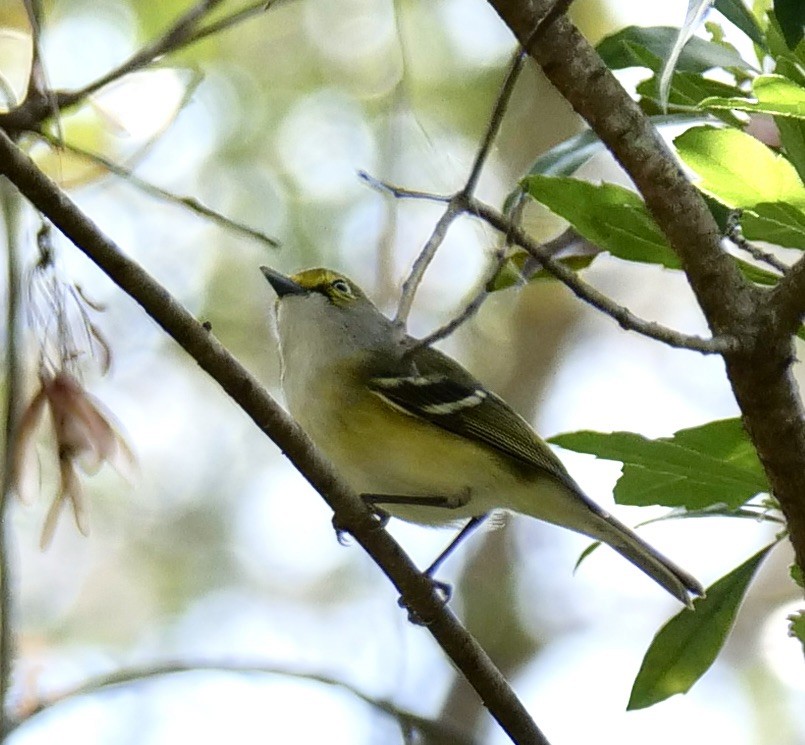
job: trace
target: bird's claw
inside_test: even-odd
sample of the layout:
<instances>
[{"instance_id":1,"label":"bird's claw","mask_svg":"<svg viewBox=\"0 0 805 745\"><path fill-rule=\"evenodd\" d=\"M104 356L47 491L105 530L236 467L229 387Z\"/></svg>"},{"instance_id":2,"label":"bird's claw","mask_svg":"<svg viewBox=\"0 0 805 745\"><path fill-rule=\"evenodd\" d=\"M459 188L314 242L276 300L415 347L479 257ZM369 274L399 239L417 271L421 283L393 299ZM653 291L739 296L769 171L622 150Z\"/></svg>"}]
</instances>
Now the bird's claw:
<instances>
[{"instance_id":1,"label":"bird's claw","mask_svg":"<svg viewBox=\"0 0 805 745\"><path fill-rule=\"evenodd\" d=\"M435 579L429 575L425 574L424 576L429 580L442 605L446 605L450 600L452 596L452 587L447 583ZM424 619L412 609L408 605L403 597L398 598L398 606L407 610L409 622L415 625L424 626L428 626L431 622Z\"/></svg>"},{"instance_id":2,"label":"bird's claw","mask_svg":"<svg viewBox=\"0 0 805 745\"><path fill-rule=\"evenodd\" d=\"M344 546L348 545L348 536L350 532L339 520L338 515L334 514L332 520L332 524L339 545ZM388 524L390 517L387 513L369 504L371 510L376 529L383 529Z\"/></svg>"}]
</instances>

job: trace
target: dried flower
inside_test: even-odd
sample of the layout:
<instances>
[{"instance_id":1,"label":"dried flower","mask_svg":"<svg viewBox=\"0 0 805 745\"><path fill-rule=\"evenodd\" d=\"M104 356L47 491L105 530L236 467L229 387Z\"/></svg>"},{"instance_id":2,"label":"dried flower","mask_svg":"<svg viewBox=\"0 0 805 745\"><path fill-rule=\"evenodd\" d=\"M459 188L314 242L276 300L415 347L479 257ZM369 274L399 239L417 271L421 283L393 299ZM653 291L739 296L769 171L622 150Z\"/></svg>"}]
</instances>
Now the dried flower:
<instances>
[{"instance_id":1,"label":"dried flower","mask_svg":"<svg viewBox=\"0 0 805 745\"><path fill-rule=\"evenodd\" d=\"M31 476L36 464L35 436L46 406L50 411L57 452L60 476L60 484L45 521L40 542L43 549L50 544L62 506L71 504L77 527L84 536L88 534L87 510L76 466L86 473L95 473L105 461L126 477L133 470L134 458L126 442L110 421L110 417L99 403L90 396L76 377L64 370L53 374L41 372L39 389L21 417L17 433L14 456L14 482L18 496L24 502L32 502Z\"/></svg>"}]
</instances>

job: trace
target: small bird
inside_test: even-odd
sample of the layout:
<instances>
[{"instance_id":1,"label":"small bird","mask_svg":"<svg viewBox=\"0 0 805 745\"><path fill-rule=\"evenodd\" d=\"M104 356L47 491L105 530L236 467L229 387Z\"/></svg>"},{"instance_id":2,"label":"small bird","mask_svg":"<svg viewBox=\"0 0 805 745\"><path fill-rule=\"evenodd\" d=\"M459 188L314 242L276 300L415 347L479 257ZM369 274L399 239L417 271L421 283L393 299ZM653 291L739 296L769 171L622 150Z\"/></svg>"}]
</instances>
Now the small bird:
<instances>
[{"instance_id":1,"label":"small bird","mask_svg":"<svg viewBox=\"0 0 805 745\"><path fill-rule=\"evenodd\" d=\"M358 493L377 510L406 521L430 525L450 525L468 519L466 527L427 571L430 575L461 538L495 510L510 510L564 527L608 544L689 608L692 596L705 594L699 583L587 497L546 443L507 404L448 356L407 336L373 304L356 284L338 272L321 268L305 270L289 277L263 266L261 270L277 295L277 322L282 368L282 385L290 412L345 480Z\"/></svg>"}]
</instances>

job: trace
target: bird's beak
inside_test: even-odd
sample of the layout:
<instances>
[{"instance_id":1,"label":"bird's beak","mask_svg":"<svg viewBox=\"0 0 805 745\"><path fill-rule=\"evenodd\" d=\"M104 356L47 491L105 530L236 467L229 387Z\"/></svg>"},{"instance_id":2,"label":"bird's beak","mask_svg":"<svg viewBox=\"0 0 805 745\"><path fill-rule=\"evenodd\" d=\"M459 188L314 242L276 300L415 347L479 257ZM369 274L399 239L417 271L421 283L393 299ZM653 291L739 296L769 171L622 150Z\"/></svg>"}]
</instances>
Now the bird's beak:
<instances>
[{"instance_id":1,"label":"bird's beak","mask_svg":"<svg viewBox=\"0 0 805 745\"><path fill-rule=\"evenodd\" d=\"M296 295L307 294L308 290L297 283L290 278L276 271L262 265L260 269L277 294L279 298L289 295Z\"/></svg>"}]
</instances>

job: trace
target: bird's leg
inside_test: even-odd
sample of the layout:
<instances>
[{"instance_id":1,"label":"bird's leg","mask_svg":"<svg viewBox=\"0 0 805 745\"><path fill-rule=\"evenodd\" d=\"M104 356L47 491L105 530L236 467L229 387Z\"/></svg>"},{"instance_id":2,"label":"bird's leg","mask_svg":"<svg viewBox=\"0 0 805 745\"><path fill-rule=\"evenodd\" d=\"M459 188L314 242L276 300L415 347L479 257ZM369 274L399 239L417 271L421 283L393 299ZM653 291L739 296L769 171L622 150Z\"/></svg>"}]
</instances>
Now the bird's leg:
<instances>
[{"instance_id":1,"label":"bird's leg","mask_svg":"<svg viewBox=\"0 0 805 745\"><path fill-rule=\"evenodd\" d=\"M452 591L451 585L432 577L435 572L459 544L473 532L489 515L483 514L470 519L457 535L428 568L423 573L430 581L437 592L441 595L443 602L447 603L451 599ZM407 609L409 622L418 625L425 625L422 619L409 608L405 604L401 597L397 604Z\"/></svg>"},{"instance_id":2,"label":"bird's leg","mask_svg":"<svg viewBox=\"0 0 805 745\"><path fill-rule=\"evenodd\" d=\"M441 585L443 589L447 588L449 591L449 586L439 582L432 577L438 569L453 552L458 546L462 542L480 526L487 518L489 514L482 514L471 518L449 544L437 557L425 571L424 574L430 577L435 584Z\"/></svg>"},{"instance_id":3,"label":"bird's leg","mask_svg":"<svg viewBox=\"0 0 805 745\"><path fill-rule=\"evenodd\" d=\"M455 496L419 496L384 494L361 494L361 498L371 507L384 504L391 505L410 505L431 507L447 509L457 509L466 505L469 501L469 492L463 492Z\"/></svg>"},{"instance_id":4,"label":"bird's leg","mask_svg":"<svg viewBox=\"0 0 805 745\"><path fill-rule=\"evenodd\" d=\"M389 520L389 514L379 505L413 505L447 509L457 509L466 505L469 500L469 490L454 496L420 496L364 493L360 495L363 500L376 516L379 528L385 527ZM345 544L344 535L347 531L340 525L334 515L333 525L338 541L341 545Z\"/></svg>"}]
</instances>

